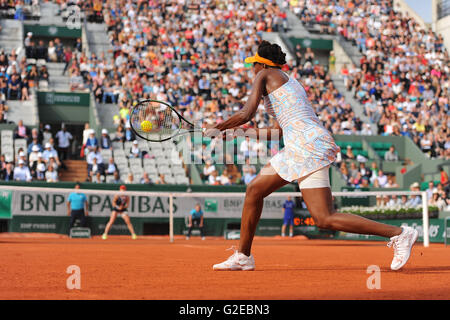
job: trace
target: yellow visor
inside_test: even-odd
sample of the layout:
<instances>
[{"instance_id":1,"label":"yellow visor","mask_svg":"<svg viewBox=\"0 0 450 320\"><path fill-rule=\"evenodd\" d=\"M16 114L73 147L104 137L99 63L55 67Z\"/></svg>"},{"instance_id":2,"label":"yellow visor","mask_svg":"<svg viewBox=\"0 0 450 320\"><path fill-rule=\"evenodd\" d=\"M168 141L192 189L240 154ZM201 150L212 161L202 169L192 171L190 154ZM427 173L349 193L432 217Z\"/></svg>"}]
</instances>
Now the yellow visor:
<instances>
[{"instance_id":1,"label":"yellow visor","mask_svg":"<svg viewBox=\"0 0 450 320\"><path fill-rule=\"evenodd\" d=\"M268 66L281 67L283 66L281 64L277 64L268 59L261 57L260 57L257 52L254 56L248 57L245 59L245 63L254 63L256 62L268 65Z\"/></svg>"}]
</instances>

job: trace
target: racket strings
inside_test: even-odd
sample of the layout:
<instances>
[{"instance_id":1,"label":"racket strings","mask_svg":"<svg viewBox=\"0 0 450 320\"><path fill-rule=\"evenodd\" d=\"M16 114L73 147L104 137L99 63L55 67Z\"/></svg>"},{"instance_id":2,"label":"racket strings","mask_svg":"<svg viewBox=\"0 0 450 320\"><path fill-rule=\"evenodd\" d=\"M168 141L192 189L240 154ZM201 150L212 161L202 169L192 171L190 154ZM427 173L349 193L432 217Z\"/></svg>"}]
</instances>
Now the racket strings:
<instances>
[{"instance_id":1,"label":"racket strings","mask_svg":"<svg viewBox=\"0 0 450 320\"><path fill-rule=\"evenodd\" d=\"M131 120L133 128L141 134L147 135L149 134L170 135L178 129L179 120L177 115L172 110L172 109L165 104L153 101L151 101L142 104L133 112Z\"/></svg>"}]
</instances>

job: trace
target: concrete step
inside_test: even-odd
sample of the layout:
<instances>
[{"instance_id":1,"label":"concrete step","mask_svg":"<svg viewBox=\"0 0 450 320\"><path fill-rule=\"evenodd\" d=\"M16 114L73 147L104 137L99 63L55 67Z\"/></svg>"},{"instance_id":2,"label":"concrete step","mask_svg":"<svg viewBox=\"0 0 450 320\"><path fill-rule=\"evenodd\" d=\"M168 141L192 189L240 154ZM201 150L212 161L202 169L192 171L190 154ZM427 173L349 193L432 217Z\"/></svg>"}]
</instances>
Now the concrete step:
<instances>
[{"instance_id":1,"label":"concrete step","mask_svg":"<svg viewBox=\"0 0 450 320\"><path fill-rule=\"evenodd\" d=\"M62 73L63 70L65 66L65 63L59 63L51 62L47 62L46 65L49 72L49 73L53 71L60 71Z\"/></svg>"},{"instance_id":2,"label":"concrete step","mask_svg":"<svg viewBox=\"0 0 450 320\"><path fill-rule=\"evenodd\" d=\"M84 160L65 160L64 163L67 167L67 170L63 170L59 171L61 172L60 181L84 181L87 177L87 162Z\"/></svg>"},{"instance_id":3,"label":"concrete step","mask_svg":"<svg viewBox=\"0 0 450 320\"><path fill-rule=\"evenodd\" d=\"M39 120L38 113L38 109L35 103L36 103L33 96L31 96L29 101L9 100L5 103L9 106L8 116L8 120L16 123L20 120L24 120L23 121L25 125L34 126L38 124Z\"/></svg>"}]
</instances>

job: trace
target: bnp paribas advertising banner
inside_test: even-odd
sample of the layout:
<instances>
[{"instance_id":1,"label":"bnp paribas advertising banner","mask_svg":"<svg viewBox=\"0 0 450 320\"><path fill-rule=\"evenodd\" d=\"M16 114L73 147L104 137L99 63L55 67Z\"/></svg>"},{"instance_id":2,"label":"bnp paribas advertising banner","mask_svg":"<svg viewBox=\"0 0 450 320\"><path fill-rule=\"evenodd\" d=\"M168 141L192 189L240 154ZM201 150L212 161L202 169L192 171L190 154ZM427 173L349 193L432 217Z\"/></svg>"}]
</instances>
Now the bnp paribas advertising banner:
<instances>
[{"instance_id":1,"label":"bnp paribas advertising banner","mask_svg":"<svg viewBox=\"0 0 450 320\"><path fill-rule=\"evenodd\" d=\"M41 191L15 190L12 195L12 201L0 200L0 210L4 208L6 213L9 202L12 215L23 216L67 216L67 199L72 190L54 192L43 189ZM174 198L173 212L175 217L184 217L194 208L197 203L201 205L205 218L240 218L245 198L241 197L220 198L188 197L178 198ZM134 218L169 217L169 196L157 196L131 195L128 210L130 217ZM86 194L89 205L89 215L93 217L109 217L113 208L113 195L101 194L90 194ZM287 198L281 197L266 198L264 206L262 218L271 218L278 219L283 217L282 207ZM11 197L11 193L7 196Z\"/></svg>"},{"instance_id":2,"label":"bnp paribas advertising banner","mask_svg":"<svg viewBox=\"0 0 450 320\"><path fill-rule=\"evenodd\" d=\"M0 219L11 219L12 217L12 192L7 190L2 190L4 191L0 191Z\"/></svg>"}]
</instances>

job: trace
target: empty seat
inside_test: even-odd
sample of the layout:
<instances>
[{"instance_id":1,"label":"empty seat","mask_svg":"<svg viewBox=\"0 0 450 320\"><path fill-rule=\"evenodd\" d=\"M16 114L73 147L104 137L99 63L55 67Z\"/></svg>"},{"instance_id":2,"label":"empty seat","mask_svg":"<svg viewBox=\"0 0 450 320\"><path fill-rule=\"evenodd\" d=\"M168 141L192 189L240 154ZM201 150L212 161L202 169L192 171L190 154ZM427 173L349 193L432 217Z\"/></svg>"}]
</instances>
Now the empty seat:
<instances>
[{"instance_id":1,"label":"empty seat","mask_svg":"<svg viewBox=\"0 0 450 320\"><path fill-rule=\"evenodd\" d=\"M160 166L157 168L158 172L158 173L166 175L170 175L171 173L170 168L167 166Z\"/></svg>"},{"instance_id":2,"label":"empty seat","mask_svg":"<svg viewBox=\"0 0 450 320\"><path fill-rule=\"evenodd\" d=\"M187 177L177 176L175 178L175 183L178 184L189 184L189 179Z\"/></svg>"},{"instance_id":3,"label":"empty seat","mask_svg":"<svg viewBox=\"0 0 450 320\"><path fill-rule=\"evenodd\" d=\"M181 167L175 166L177 167L171 167L171 170L172 174L177 175L184 175L186 174L184 169Z\"/></svg>"},{"instance_id":4,"label":"empty seat","mask_svg":"<svg viewBox=\"0 0 450 320\"><path fill-rule=\"evenodd\" d=\"M25 149L27 148L27 141L24 139L15 139L14 143L15 147L21 147Z\"/></svg>"},{"instance_id":5,"label":"empty seat","mask_svg":"<svg viewBox=\"0 0 450 320\"><path fill-rule=\"evenodd\" d=\"M149 141L149 147L151 151L161 150L163 149L161 143L150 143Z\"/></svg>"},{"instance_id":6,"label":"empty seat","mask_svg":"<svg viewBox=\"0 0 450 320\"><path fill-rule=\"evenodd\" d=\"M124 142L124 149L126 152L130 152L129 151L133 145L133 142L129 141L125 141L127 142Z\"/></svg>"},{"instance_id":7,"label":"empty seat","mask_svg":"<svg viewBox=\"0 0 450 320\"><path fill-rule=\"evenodd\" d=\"M13 131L11 130L2 130L1 133L1 138L2 140L6 138L11 138L12 140L13 136Z\"/></svg>"},{"instance_id":8,"label":"empty seat","mask_svg":"<svg viewBox=\"0 0 450 320\"><path fill-rule=\"evenodd\" d=\"M131 166L130 167L131 172L136 173L141 173L139 174L143 173L144 170L143 170L142 166L134 164L135 165Z\"/></svg>"},{"instance_id":9,"label":"empty seat","mask_svg":"<svg viewBox=\"0 0 450 320\"><path fill-rule=\"evenodd\" d=\"M108 159L112 157L113 156L112 151L113 150L107 149L102 149L100 152L101 156L105 159Z\"/></svg>"},{"instance_id":10,"label":"empty seat","mask_svg":"<svg viewBox=\"0 0 450 320\"><path fill-rule=\"evenodd\" d=\"M153 158L144 158L143 161L144 166L148 165L152 165L155 166L156 164L156 160Z\"/></svg>"},{"instance_id":11,"label":"empty seat","mask_svg":"<svg viewBox=\"0 0 450 320\"><path fill-rule=\"evenodd\" d=\"M119 141L113 141L112 144L112 146L114 150L118 149L122 149L123 151L123 143Z\"/></svg>"},{"instance_id":12,"label":"empty seat","mask_svg":"<svg viewBox=\"0 0 450 320\"><path fill-rule=\"evenodd\" d=\"M105 177L107 178L106 179L105 182L108 183L113 183L115 179L114 176L109 175Z\"/></svg>"},{"instance_id":13,"label":"empty seat","mask_svg":"<svg viewBox=\"0 0 450 320\"><path fill-rule=\"evenodd\" d=\"M125 153L123 149L114 149L113 152L115 158L124 157L122 158L126 157Z\"/></svg>"},{"instance_id":14,"label":"empty seat","mask_svg":"<svg viewBox=\"0 0 450 320\"><path fill-rule=\"evenodd\" d=\"M175 184L175 180L176 181L174 177L170 175L164 177L166 183L171 184Z\"/></svg>"},{"instance_id":15,"label":"empty seat","mask_svg":"<svg viewBox=\"0 0 450 320\"><path fill-rule=\"evenodd\" d=\"M158 171L156 167L146 167L144 168L145 172L146 172L150 175L157 175L158 173Z\"/></svg>"},{"instance_id":16,"label":"empty seat","mask_svg":"<svg viewBox=\"0 0 450 320\"><path fill-rule=\"evenodd\" d=\"M131 167L134 166L138 166L142 167L142 160L139 158L130 158L129 161Z\"/></svg>"}]
</instances>

